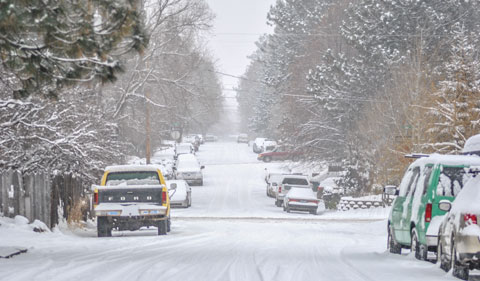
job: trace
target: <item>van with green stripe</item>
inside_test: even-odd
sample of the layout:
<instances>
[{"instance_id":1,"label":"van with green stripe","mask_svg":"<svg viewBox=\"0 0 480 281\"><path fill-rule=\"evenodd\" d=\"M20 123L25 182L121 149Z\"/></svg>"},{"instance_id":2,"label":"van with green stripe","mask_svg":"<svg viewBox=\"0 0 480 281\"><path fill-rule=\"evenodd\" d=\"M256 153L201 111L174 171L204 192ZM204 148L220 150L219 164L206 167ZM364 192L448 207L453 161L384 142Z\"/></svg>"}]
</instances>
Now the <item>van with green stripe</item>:
<instances>
[{"instance_id":1,"label":"van with green stripe","mask_svg":"<svg viewBox=\"0 0 480 281\"><path fill-rule=\"evenodd\" d=\"M385 193L397 196L393 203L388 220L388 245L390 252L400 254L403 248L412 249L417 259L427 259L428 251L436 252L438 236L438 230L443 216L446 212L439 209L438 203L442 200L453 201L471 175L466 172L467 167L480 165L480 157L476 156L446 155L433 154L416 160L408 167L398 188L386 187Z\"/></svg>"}]
</instances>

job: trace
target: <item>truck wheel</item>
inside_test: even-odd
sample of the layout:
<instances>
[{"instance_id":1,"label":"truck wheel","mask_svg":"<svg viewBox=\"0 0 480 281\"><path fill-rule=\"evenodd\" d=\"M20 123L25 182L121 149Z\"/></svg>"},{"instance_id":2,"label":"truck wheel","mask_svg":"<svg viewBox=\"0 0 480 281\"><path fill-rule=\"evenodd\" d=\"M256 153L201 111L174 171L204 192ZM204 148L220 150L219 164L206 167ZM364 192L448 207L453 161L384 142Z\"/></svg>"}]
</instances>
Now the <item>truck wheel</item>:
<instances>
[{"instance_id":1,"label":"truck wheel","mask_svg":"<svg viewBox=\"0 0 480 281\"><path fill-rule=\"evenodd\" d=\"M166 235L168 230L168 220L163 220L158 222L158 235Z\"/></svg>"},{"instance_id":2,"label":"truck wheel","mask_svg":"<svg viewBox=\"0 0 480 281\"><path fill-rule=\"evenodd\" d=\"M171 221L170 216L167 221L167 232L170 232L171 230Z\"/></svg>"},{"instance_id":3,"label":"truck wheel","mask_svg":"<svg viewBox=\"0 0 480 281\"><path fill-rule=\"evenodd\" d=\"M97 236L100 237L111 237L112 235L112 230L107 219L107 217L99 216L101 217L97 217Z\"/></svg>"}]
</instances>

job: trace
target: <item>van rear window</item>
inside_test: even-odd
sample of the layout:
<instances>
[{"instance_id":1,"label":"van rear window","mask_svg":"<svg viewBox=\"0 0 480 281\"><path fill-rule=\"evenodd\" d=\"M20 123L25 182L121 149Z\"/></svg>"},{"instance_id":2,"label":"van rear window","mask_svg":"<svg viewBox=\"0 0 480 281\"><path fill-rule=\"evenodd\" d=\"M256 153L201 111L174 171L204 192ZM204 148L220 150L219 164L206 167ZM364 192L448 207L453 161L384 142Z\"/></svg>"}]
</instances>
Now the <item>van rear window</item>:
<instances>
[{"instance_id":1,"label":"van rear window","mask_svg":"<svg viewBox=\"0 0 480 281\"><path fill-rule=\"evenodd\" d=\"M437 188L437 195L442 196L446 196L455 197L461 190L466 182L471 176L467 173L466 173L464 168L458 167L443 167L439 178L439 182Z\"/></svg>"},{"instance_id":2,"label":"van rear window","mask_svg":"<svg viewBox=\"0 0 480 281\"><path fill-rule=\"evenodd\" d=\"M282 182L282 184L293 185L309 185L308 181L306 179L298 178L285 178Z\"/></svg>"}]
</instances>

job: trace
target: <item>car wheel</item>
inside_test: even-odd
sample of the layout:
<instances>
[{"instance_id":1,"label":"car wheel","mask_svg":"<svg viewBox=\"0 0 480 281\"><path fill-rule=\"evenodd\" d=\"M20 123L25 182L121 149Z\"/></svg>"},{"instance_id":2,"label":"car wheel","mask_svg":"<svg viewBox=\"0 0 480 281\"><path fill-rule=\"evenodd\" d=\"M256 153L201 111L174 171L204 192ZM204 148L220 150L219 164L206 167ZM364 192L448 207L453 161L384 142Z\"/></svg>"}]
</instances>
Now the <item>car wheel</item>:
<instances>
[{"instance_id":1,"label":"car wheel","mask_svg":"<svg viewBox=\"0 0 480 281\"><path fill-rule=\"evenodd\" d=\"M440 268L446 272L448 272L451 268L451 263L447 258L445 255L443 247L443 243L441 242L441 238L439 234L438 238L437 251L437 262L440 264Z\"/></svg>"},{"instance_id":2,"label":"car wheel","mask_svg":"<svg viewBox=\"0 0 480 281\"><path fill-rule=\"evenodd\" d=\"M158 235L166 235L168 231L168 220L162 220L158 222Z\"/></svg>"},{"instance_id":3,"label":"car wheel","mask_svg":"<svg viewBox=\"0 0 480 281\"><path fill-rule=\"evenodd\" d=\"M401 250L402 248L395 240L390 226L388 226L388 239L387 246L389 250L390 253L397 254L401 254Z\"/></svg>"},{"instance_id":4,"label":"car wheel","mask_svg":"<svg viewBox=\"0 0 480 281\"><path fill-rule=\"evenodd\" d=\"M263 159L264 162L268 162L267 163L272 161L272 157L268 156L265 156Z\"/></svg>"},{"instance_id":5,"label":"car wheel","mask_svg":"<svg viewBox=\"0 0 480 281\"><path fill-rule=\"evenodd\" d=\"M317 215L317 211L315 208L314 210L310 210L310 214L315 215Z\"/></svg>"},{"instance_id":6,"label":"car wheel","mask_svg":"<svg viewBox=\"0 0 480 281\"><path fill-rule=\"evenodd\" d=\"M286 212L289 213L291 212L290 208L288 206L284 207L286 208Z\"/></svg>"},{"instance_id":7,"label":"car wheel","mask_svg":"<svg viewBox=\"0 0 480 281\"><path fill-rule=\"evenodd\" d=\"M191 193L189 193L188 198L188 206L186 207L191 207L192 203L192 200Z\"/></svg>"},{"instance_id":8,"label":"car wheel","mask_svg":"<svg viewBox=\"0 0 480 281\"><path fill-rule=\"evenodd\" d=\"M454 276L462 280L468 280L469 274L469 270L468 266L460 264L460 263L457 259L457 254L455 242L453 238L452 237L451 250L451 268L453 268L453 276Z\"/></svg>"},{"instance_id":9,"label":"car wheel","mask_svg":"<svg viewBox=\"0 0 480 281\"><path fill-rule=\"evenodd\" d=\"M411 247L410 245L411 252L414 252L415 258L419 260L421 260L421 258L419 252L419 244L416 230L414 227L411 231Z\"/></svg>"},{"instance_id":10,"label":"car wheel","mask_svg":"<svg viewBox=\"0 0 480 281\"><path fill-rule=\"evenodd\" d=\"M292 161L294 162L298 162L299 160L299 156L295 155L292 157Z\"/></svg>"}]
</instances>

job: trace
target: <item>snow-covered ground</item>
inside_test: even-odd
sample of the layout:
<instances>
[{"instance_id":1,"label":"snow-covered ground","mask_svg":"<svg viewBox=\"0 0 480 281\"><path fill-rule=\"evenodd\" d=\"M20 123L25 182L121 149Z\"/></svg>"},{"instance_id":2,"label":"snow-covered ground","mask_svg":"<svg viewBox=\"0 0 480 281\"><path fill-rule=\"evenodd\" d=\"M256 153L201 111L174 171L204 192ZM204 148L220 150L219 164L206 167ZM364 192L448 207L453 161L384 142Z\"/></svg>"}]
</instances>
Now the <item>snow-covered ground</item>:
<instances>
[{"instance_id":1,"label":"snow-covered ground","mask_svg":"<svg viewBox=\"0 0 480 281\"><path fill-rule=\"evenodd\" d=\"M205 185L192 187L193 206L188 209L173 209L172 214L172 232L165 236L157 236L154 228L131 232L114 232L114 238L97 238L95 228L91 226L81 230L71 231L65 228L51 232L36 233L20 219L0 218L0 247L14 247L25 248L29 251L9 259L0 259L0 280L209 280L390 280L455 280L450 274L446 274L433 263L417 261L406 251L402 256L386 253L386 220L389 210L383 209L360 210L344 212L328 212L315 216L305 213L286 213L274 206L274 201L266 196L264 177L266 167L270 171L282 169L282 163L265 163L257 161L250 148L243 143L206 143L200 147L199 158L205 166Z\"/></svg>"}]
</instances>

